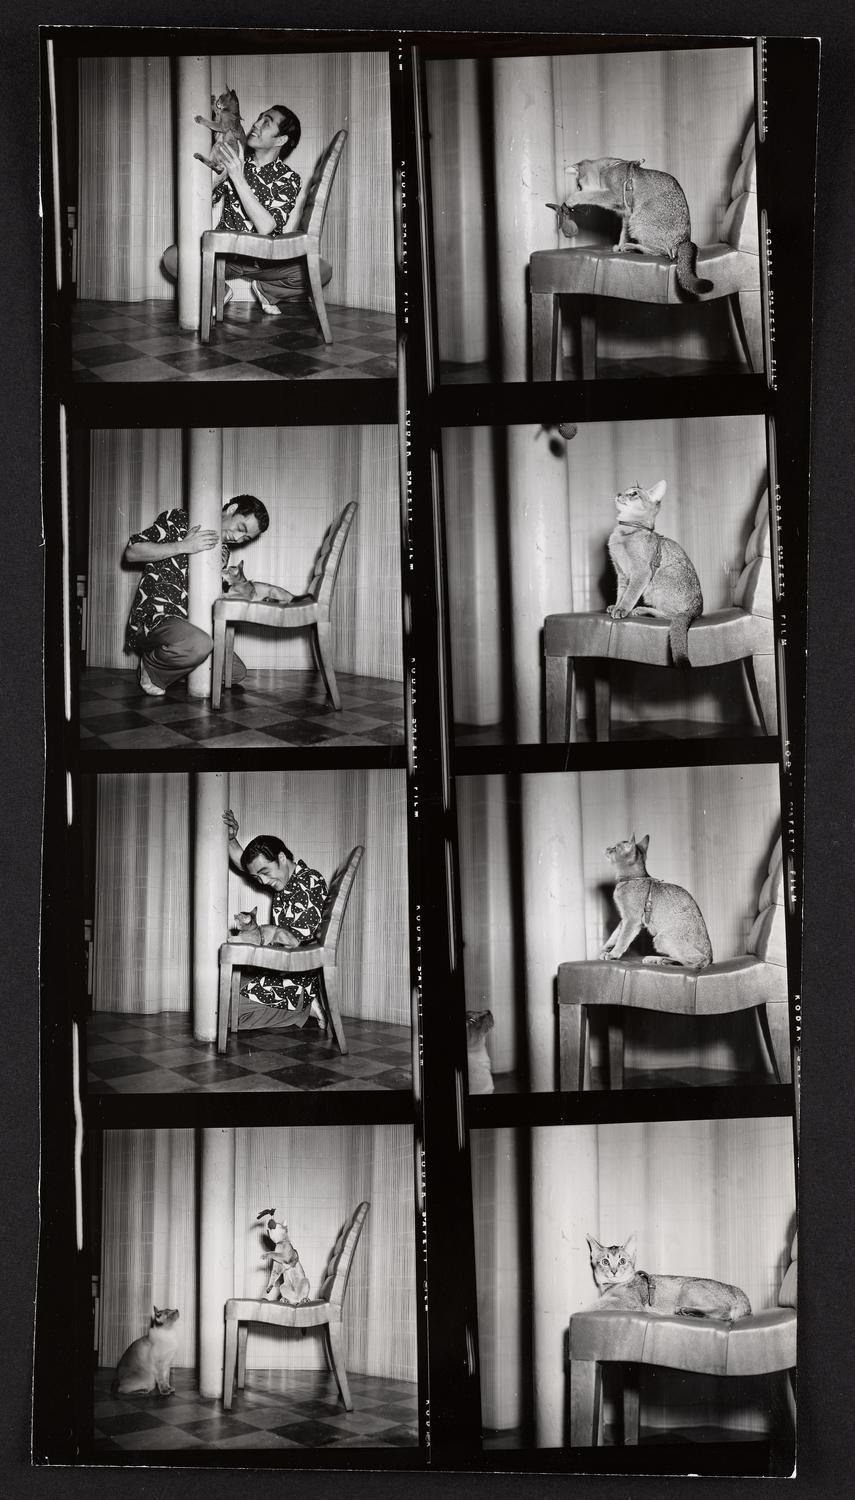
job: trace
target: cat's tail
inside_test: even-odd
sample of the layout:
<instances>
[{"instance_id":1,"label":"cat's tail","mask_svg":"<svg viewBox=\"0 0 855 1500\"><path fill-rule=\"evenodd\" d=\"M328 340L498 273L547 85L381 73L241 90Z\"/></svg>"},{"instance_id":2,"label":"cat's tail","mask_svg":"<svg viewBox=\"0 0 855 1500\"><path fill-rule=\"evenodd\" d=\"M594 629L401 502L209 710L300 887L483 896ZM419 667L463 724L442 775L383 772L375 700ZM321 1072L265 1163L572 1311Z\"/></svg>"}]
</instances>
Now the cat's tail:
<instances>
[{"instance_id":1,"label":"cat's tail","mask_svg":"<svg viewBox=\"0 0 855 1500\"><path fill-rule=\"evenodd\" d=\"M744 1292L740 1289L736 1288L736 1296L731 1316L733 1320L744 1318L751 1315L751 1308L749 1300Z\"/></svg>"},{"instance_id":2,"label":"cat's tail","mask_svg":"<svg viewBox=\"0 0 855 1500\"><path fill-rule=\"evenodd\" d=\"M674 666L683 667L691 665L688 653L688 628L695 615L688 613L682 613L671 616L669 631L669 638L672 658Z\"/></svg>"},{"instance_id":3,"label":"cat's tail","mask_svg":"<svg viewBox=\"0 0 855 1500\"><path fill-rule=\"evenodd\" d=\"M676 257L676 273L679 284L686 291L696 295L713 291L713 284L710 280L696 277L695 271L697 252L697 247L691 240L683 240L678 247Z\"/></svg>"}]
</instances>

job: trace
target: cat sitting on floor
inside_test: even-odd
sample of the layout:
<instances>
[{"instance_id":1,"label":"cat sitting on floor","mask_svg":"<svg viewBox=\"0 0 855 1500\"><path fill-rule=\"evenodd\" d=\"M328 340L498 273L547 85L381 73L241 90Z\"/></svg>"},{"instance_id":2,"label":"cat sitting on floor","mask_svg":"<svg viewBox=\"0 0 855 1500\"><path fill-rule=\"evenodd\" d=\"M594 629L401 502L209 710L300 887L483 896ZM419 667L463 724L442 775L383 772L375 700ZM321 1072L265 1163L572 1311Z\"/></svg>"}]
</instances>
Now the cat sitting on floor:
<instances>
[{"instance_id":1,"label":"cat sitting on floor","mask_svg":"<svg viewBox=\"0 0 855 1500\"><path fill-rule=\"evenodd\" d=\"M242 911L234 914L232 934L228 939L230 943L258 946L283 947L293 947L288 931L273 923L257 924L257 907L249 911Z\"/></svg>"},{"instance_id":2,"label":"cat sitting on floor","mask_svg":"<svg viewBox=\"0 0 855 1500\"><path fill-rule=\"evenodd\" d=\"M703 598L699 579L691 560L679 544L655 531L656 518L667 487L663 479L646 491L638 484L614 497L619 519L608 540L608 551L618 579L618 594L615 603L606 608L615 621L631 616L651 616L670 620L669 639L672 658L675 666L689 666L688 631L691 624L703 612Z\"/></svg>"},{"instance_id":3,"label":"cat sitting on floor","mask_svg":"<svg viewBox=\"0 0 855 1500\"><path fill-rule=\"evenodd\" d=\"M111 1387L113 1395L147 1394L155 1391L164 1396L175 1394L169 1377L177 1349L177 1335L174 1326L179 1316L179 1309L158 1309L155 1305L149 1331L131 1343L120 1358Z\"/></svg>"},{"instance_id":4,"label":"cat sitting on floor","mask_svg":"<svg viewBox=\"0 0 855 1500\"><path fill-rule=\"evenodd\" d=\"M704 968L712 964L712 948L704 919L694 898L682 887L655 879L647 874L645 857L649 844L649 834L637 842L634 833L630 838L606 849L605 854L615 867L616 875L614 899L621 916L618 926L606 941L599 955L601 959L619 959L644 928L650 933L656 953L643 959L644 964L660 966L670 964L691 968Z\"/></svg>"},{"instance_id":5,"label":"cat sitting on floor","mask_svg":"<svg viewBox=\"0 0 855 1500\"><path fill-rule=\"evenodd\" d=\"M684 291L696 295L713 291L713 283L694 274L698 248L692 240L688 204L681 185L670 174L643 166L642 161L606 157L582 160L566 167L569 188L564 203L556 208L561 229L567 236L577 232L569 210L575 207L596 206L620 215L621 223L619 242L613 247L616 252L634 251L666 256L675 263L678 283Z\"/></svg>"},{"instance_id":6,"label":"cat sitting on floor","mask_svg":"<svg viewBox=\"0 0 855 1500\"><path fill-rule=\"evenodd\" d=\"M214 136L210 158L196 152L193 157L202 162L213 171L222 172L226 165L220 149L221 143L230 146L243 157L246 143L246 134L242 127L239 100L235 91L228 88L218 96L211 96L213 120L197 114L194 118L197 124L206 126Z\"/></svg>"},{"instance_id":7,"label":"cat sitting on floor","mask_svg":"<svg viewBox=\"0 0 855 1500\"><path fill-rule=\"evenodd\" d=\"M749 1299L739 1287L708 1278L656 1275L636 1270L637 1238L635 1233L622 1245L605 1246L588 1233L592 1272L600 1297L596 1308L646 1312L658 1316L675 1316L734 1321L751 1315Z\"/></svg>"},{"instance_id":8,"label":"cat sitting on floor","mask_svg":"<svg viewBox=\"0 0 855 1500\"><path fill-rule=\"evenodd\" d=\"M468 1011L466 1013L467 1041L468 1087L470 1095L493 1093L494 1087L490 1059L486 1044L487 1033L494 1028L494 1019L491 1011Z\"/></svg>"}]
</instances>

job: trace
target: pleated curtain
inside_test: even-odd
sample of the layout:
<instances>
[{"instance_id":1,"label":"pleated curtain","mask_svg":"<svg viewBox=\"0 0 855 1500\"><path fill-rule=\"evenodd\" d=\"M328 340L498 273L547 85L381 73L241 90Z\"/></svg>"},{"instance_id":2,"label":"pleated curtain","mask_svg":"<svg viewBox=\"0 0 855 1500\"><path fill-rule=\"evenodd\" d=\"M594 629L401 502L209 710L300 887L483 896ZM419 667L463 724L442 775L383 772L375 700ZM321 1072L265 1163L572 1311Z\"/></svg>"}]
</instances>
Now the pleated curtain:
<instances>
[{"instance_id":1,"label":"pleated curtain","mask_svg":"<svg viewBox=\"0 0 855 1500\"><path fill-rule=\"evenodd\" d=\"M780 833L780 799L777 769L770 764L642 769L581 773L581 835L568 876L584 913L585 951L566 951L560 961L594 958L620 918L613 900L614 868L605 857L605 848L633 834L651 837L646 863L652 876L685 887L698 902L710 934L715 961L744 954L773 847ZM555 975L546 976L543 992L529 993L525 985L523 959L527 945L537 946L540 931L558 919L557 899L545 880L524 890L519 875L522 841L528 837L519 785L513 777L458 777L457 796L466 996L468 1009L492 1009L496 1025L487 1042L496 1071L513 1069L528 1014L552 1012ZM762 1065L751 1012L696 1023L659 1013L631 1012L624 1017L628 1066L688 1066L743 1070ZM556 787L553 777L530 775L545 797L555 801ZM602 1056L596 1016L592 1024L592 1057L596 1064Z\"/></svg>"},{"instance_id":2,"label":"pleated curtain","mask_svg":"<svg viewBox=\"0 0 855 1500\"><path fill-rule=\"evenodd\" d=\"M617 583L605 544L616 520L614 496L637 482L647 488L664 478L668 486L657 519L657 532L676 541L688 553L701 581L705 613L731 607L756 509L766 485L766 440L763 419L757 415L585 423L569 443L553 437L553 462L565 472L573 591L565 607L576 612L602 610L616 599ZM499 429L446 429L443 435L444 477L455 719L459 724L488 725L510 715L515 685L501 672L509 660L514 627L508 579L527 560L510 554L509 514L525 508L526 495L508 492ZM749 698L738 662L692 674L612 662L612 718L623 723L671 718L710 723L750 723ZM532 426L530 441L545 445L550 438ZM541 659L531 661L531 674L543 673ZM588 702L582 689L579 706L584 713Z\"/></svg>"},{"instance_id":3,"label":"pleated curtain","mask_svg":"<svg viewBox=\"0 0 855 1500\"><path fill-rule=\"evenodd\" d=\"M328 772L232 773L229 799L239 821L241 845L264 831L282 837L294 854L328 878L357 843L366 850L353 887L338 948L343 1015L408 1025L410 1008L405 777L402 772L375 769ZM191 918L192 860L190 799L193 791L187 775L128 775L98 777L94 927L93 1005L96 1011L156 1014L169 1011L188 1012L191 1007ZM270 895L233 870L229 880L229 915L257 906L259 922L270 920Z\"/></svg>"},{"instance_id":4,"label":"pleated curtain","mask_svg":"<svg viewBox=\"0 0 855 1500\"><path fill-rule=\"evenodd\" d=\"M583 53L552 58L557 180L564 183L564 165L604 155L639 161L677 177L689 202L693 239L701 245L718 241L744 139L754 115L753 50L747 47L696 50ZM494 133L490 126L491 86L489 71L455 61L430 62L427 67L428 102L440 358L470 364L487 358L489 317L501 320L504 310L491 305L501 227L495 223L492 177L504 164L494 162ZM688 358L734 358L724 301L711 307L655 308L621 303L611 307L601 298L597 310L599 354L603 359L675 353ZM569 240L557 238L554 221L544 204L542 250L569 246ZM526 266L519 267L519 296L524 296Z\"/></svg>"},{"instance_id":5,"label":"pleated curtain","mask_svg":"<svg viewBox=\"0 0 855 1500\"><path fill-rule=\"evenodd\" d=\"M268 508L271 526L255 542L233 552L233 562L243 561L246 577L304 592L326 529L351 500L359 506L343 555L333 605L333 649L337 670L401 682L400 525L396 430L389 425L354 427L240 428L223 431L223 504L236 494L254 493ZM151 523L161 510L183 506L181 431L170 428L98 430L91 435L91 457L87 665L128 669L136 660L125 647L126 624L141 572L121 560L129 536ZM308 632L243 628L238 633L238 651L249 668L315 671Z\"/></svg>"},{"instance_id":6,"label":"pleated curtain","mask_svg":"<svg viewBox=\"0 0 855 1500\"><path fill-rule=\"evenodd\" d=\"M349 132L329 206L322 249L334 272L325 294L329 302L342 306L394 312L394 239L388 55L381 53L344 53L211 57L214 93L228 86L237 90L246 129L263 109L282 102L295 111L302 125L301 141L289 159L306 189L317 162L338 128ZM80 132L79 297L133 302L151 298L172 299L175 289L159 267L164 249L175 240L175 159L169 59L145 58L83 58L80 62ZM247 283L236 282L235 293L241 301L251 296ZM289 219L289 229L298 227L303 194ZM208 115L209 99L198 100L198 113ZM201 152L210 138L199 130Z\"/></svg>"},{"instance_id":7,"label":"pleated curtain","mask_svg":"<svg viewBox=\"0 0 855 1500\"><path fill-rule=\"evenodd\" d=\"M410 1381L417 1379L416 1354L413 1165L412 1131L407 1125L367 1125L346 1127L288 1127L237 1130L234 1218L221 1226L234 1247L234 1296L262 1296L266 1282L262 1237L254 1217L272 1205L286 1221L315 1295L339 1229L361 1200L372 1204L353 1263L345 1306L345 1354L348 1371ZM196 1363L197 1299L198 1221L195 1208L200 1158L193 1130L105 1131L104 1144L101 1285L102 1312L99 1365L113 1367L128 1343L147 1329L152 1302L180 1308L178 1366L193 1369ZM248 1369L325 1369L320 1338L261 1328L254 1330L248 1348Z\"/></svg>"},{"instance_id":8,"label":"pleated curtain","mask_svg":"<svg viewBox=\"0 0 855 1500\"><path fill-rule=\"evenodd\" d=\"M598 1301L583 1235L586 1230L608 1245L638 1234L638 1269L663 1274L708 1276L741 1286L756 1312L775 1308L795 1226L795 1195L791 1120L772 1118L614 1124L561 1131L560 1171L554 1180L555 1226L532 1221L528 1208L529 1183L524 1168L529 1142L521 1131L476 1131L473 1171L483 1423L490 1429L517 1426L533 1396L530 1366L520 1364L530 1310L537 1307L538 1287L530 1269L539 1255L555 1258L566 1280L566 1318ZM750 1382L702 1380L690 1388L685 1376L665 1373L648 1384L641 1420L654 1426L714 1423L740 1430L762 1430L768 1421L765 1391ZM585 1224L573 1241L561 1227L561 1202L566 1202L566 1224ZM576 1160L576 1148L587 1152L593 1130L594 1162ZM552 1383L567 1378L561 1367L546 1374ZM544 1247L543 1232L550 1232L552 1241Z\"/></svg>"}]
</instances>

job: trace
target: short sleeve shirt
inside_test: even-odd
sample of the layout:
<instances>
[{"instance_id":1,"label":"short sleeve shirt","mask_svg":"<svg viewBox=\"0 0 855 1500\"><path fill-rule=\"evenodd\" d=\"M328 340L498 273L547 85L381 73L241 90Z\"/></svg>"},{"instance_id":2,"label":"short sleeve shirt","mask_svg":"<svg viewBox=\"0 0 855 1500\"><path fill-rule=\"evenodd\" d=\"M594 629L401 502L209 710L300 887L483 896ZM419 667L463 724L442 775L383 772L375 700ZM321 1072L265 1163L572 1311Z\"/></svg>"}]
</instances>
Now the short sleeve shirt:
<instances>
[{"instance_id":1,"label":"short sleeve shirt","mask_svg":"<svg viewBox=\"0 0 855 1500\"><path fill-rule=\"evenodd\" d=\"M132 650L154 628L166 618L188 618L188 556L185 552L145 563L128 620L127 639ZM165 543L183 540L188 534L189 518L185 509L170 509L159 514L153 524L130 538L128 543L145 542ZM221 556L223 567L227 564L230 549L223 543Z\"/></svg>"},{"instance_id":2,"label":"short sleeve shirt","mask_svg":"<svg viewBox=\"0 0 855 1500\"><path fill-rule=\"evenodd\" d=\"M299 195L301 179L298 173L284 161L276 159L257 168L253 157L247 154L244 164L244 177L254 195L275 220L273 235L284 233L288 219ZM221 205L221 216L216 229L241 233L257 231L247 217L233 184L228 177L215 187L212 197L213 206Z\"/></svg>"}]
</instances>

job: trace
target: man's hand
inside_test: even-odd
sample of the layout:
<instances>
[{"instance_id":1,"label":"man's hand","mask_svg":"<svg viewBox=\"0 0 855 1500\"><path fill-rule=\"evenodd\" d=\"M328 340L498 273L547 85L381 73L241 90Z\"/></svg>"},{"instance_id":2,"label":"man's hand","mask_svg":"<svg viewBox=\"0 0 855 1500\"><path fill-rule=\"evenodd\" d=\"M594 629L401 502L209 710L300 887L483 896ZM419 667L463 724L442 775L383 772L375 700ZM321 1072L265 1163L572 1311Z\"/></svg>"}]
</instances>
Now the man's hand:
<instances>
[{"instance_id":1,"label":"man's hand","mask_svg":"<svg viewBox=\"0 0 855 1500\"><path fill-rule=\"evenodd\" d=\"M220 154L227 174L233 183L243 182L244 178L244 162L242 153L231 145L221 140L220 145Z\"/></svg>"},{"instance_id":2,"label":"man's hand","mask_svg":"<svg viewBox=\"0 0 855 1500\"><path fill-rule=\"evenodd\" d=\"M190 555L211 549L219 544L221 539L219 531L211 529L203 529L198 525L189 529L181 549Z\"/></svg>"},{"instance_id":3,"label":"man's hand","mask_svg":"<svg viewBox=\"0 0 855 1500\"><path fill-rule=\"evenodd\" d=\"M237 836L239 829L239 824L232 810L230 808L221 816L227 828L230 840L237 840Z\"/></svg>"}]
</instances>

